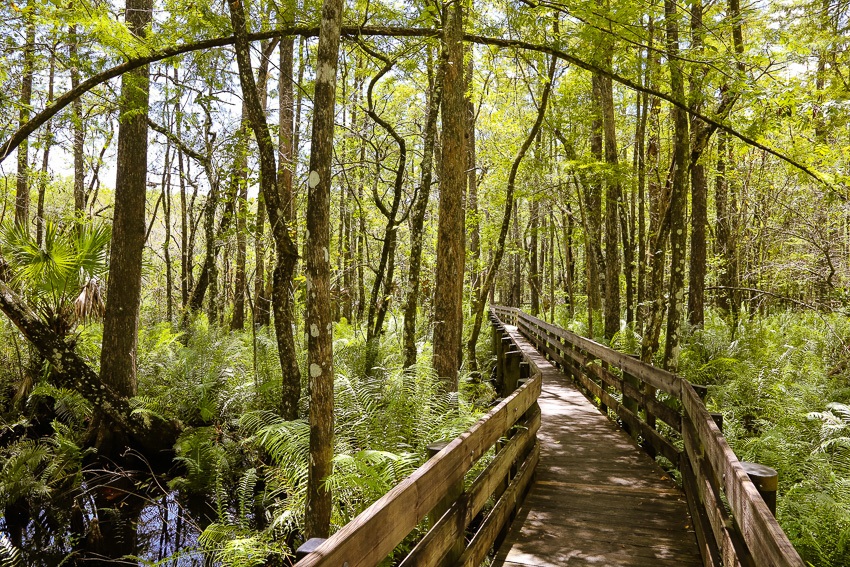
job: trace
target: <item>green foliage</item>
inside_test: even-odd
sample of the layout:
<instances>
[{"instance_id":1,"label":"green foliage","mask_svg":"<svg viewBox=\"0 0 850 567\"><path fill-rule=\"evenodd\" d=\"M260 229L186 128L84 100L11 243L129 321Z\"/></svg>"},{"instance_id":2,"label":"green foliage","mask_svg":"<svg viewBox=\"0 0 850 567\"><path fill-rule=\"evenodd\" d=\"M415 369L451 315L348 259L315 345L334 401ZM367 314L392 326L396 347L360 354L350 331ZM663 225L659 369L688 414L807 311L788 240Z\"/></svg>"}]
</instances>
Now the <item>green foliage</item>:
<instances>
[{"instance_id":1,"label":"green foliage","mask_svg":"<svg viewBox=\"0 0 850 567\"><path fill-rule=\"evenodd\" d=\"M445 394L431 369L423 365L405 373L399 366L393 333L373 352L360 331L343 322L336 328L335 441L334 473L326 481L332 490L334 501L332 524L338 529L410 474L427 459L427 445L436 441L454 438L481 415L466 394ZM218 521L206 529L200 542L223 565L252 565L266 557L292 554L284 543L300 532L303 521L309 453L309 426L304 419L286 422L268 408L259 408L236 415L225 410L234 420L218 418L217 422L237 425L239 430L198 428L184 435L178 444L179 458L188 472L173 485L216 494ZM364 365L370 355L377 363L377 371L367 375ZM468 386L468 395L481 396L480 387Z\"/></svg>"},{"instance_id":2,"label":"green foliage","mask_svg":"<svg viewBox=\"0 0 850 567\"><path fill-rule=\"evenodd\" d=\"M691 381L709 386L709 408L724 414L724 433L740 459L762 463L776 469L780 479L778 520L805 560L817 565L846 565L850 560L850 430L848 377L843 369L848 357L842 337L850 336L850 320L839 314L826 315L810 312L783 312L766 317L743 313L733 328L715 313L710 313L703 330L692 333L684 346L680 360L680 372Z\"/></svg>"},{"instance_id":3,"label":"green foliage","mask_svg":"<svg viewBox=\"0 0 850 567\"><path fill-rule=\"evenodd\" d=\"M43 319L58 333L64 335L69 333L75 323L99 317L104 309L100 280L106 270L106 263L111 232L105 224L82 223L64 227L48 221L45 225L44 242L40 245L27 229L8 223L2 230L2 251L12 271L14 282L30 300Z\"/></svg>"},{"instance_id":4,"label":"green foliage","mask_svg":"<svg viewBox=\"0 0 850 567\"><path fill-rule=\"evenodd\" d=\"M73 485L79 476L81 462L87 451L82 450L73 438L70 429L54 421L55 437L37 440L31 439L22 439L7 446L0 450L0 508L6 507L21 501L27 501L31 506L42 507L54 495L54 490Z\"/></svg>"}]
</instances>

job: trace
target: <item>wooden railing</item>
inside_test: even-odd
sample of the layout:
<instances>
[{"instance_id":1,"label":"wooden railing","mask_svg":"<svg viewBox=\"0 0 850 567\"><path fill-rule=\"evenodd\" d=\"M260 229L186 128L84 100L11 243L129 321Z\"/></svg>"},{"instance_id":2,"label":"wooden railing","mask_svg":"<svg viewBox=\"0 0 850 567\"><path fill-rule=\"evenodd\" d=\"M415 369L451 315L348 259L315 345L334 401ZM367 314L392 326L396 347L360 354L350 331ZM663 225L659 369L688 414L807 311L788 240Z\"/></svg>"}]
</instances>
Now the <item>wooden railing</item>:
<instances>
[{"instance_id":1,"label":"wooden railing","mask_svg":"<svg viewBox=\"0 0 850 567\"><path fill-rule=\"evenodd\" d=\"M803 567L804 563L777 522L742 464L737 458L694 387L684 379L528 315L514 308L492 307L491 320L496 331L506 324L515 325L521 334L551 361L575 381L603 411L611 412L651 455L662 455L680 473L704 563L708 566L786 566Z\"/></svg>"},{"instance_id":2,"label":"wooden railing","mask_svg":"<svg viewBox=\"0 0 850 567\"><path fill-rule=\"evenodd\" d=\"M540 412L537 400L541 390L540 374L527 367L530 376L527 380L513 379L514 386L490 412L459 437L450 442L410 476L298 562L296 567L373 567L382 562L426 518L431 524L430 530L401 562L402 566L460 565L478 567L499 537L504 534L524 497L539 459L539 446L536 435L540 425ZM468 487L464 489L464 480L470 470L493 447L496 455ZM494 504L485 511L490 500Z\"/></svg>"}]
</instances>

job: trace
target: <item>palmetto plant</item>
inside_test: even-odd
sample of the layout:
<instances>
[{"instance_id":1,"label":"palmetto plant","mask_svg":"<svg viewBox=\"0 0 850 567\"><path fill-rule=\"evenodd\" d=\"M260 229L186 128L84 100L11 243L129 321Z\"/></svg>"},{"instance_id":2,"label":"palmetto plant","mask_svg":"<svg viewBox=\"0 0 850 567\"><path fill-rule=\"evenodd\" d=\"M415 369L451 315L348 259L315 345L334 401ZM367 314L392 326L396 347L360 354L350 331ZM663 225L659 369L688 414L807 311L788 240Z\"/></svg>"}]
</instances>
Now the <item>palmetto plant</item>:
<instances>
[{"instance_id":1,"label":"palmetto plant","mask_svg":"<svg viewBox=\"0 0 850 567\"><path fill-rule=\"evenodd\" d=\"M64 227L52 222L46 222L44 240L41 246L24 226L8 225L2 230L2 253L12 273L13 283L30 299L31 305L58 336L67 336L78 323L103 316L104 302L101 279L107 268L107 256L111 233L107 225L86 223Z\"/></svg>"}]
</instances>

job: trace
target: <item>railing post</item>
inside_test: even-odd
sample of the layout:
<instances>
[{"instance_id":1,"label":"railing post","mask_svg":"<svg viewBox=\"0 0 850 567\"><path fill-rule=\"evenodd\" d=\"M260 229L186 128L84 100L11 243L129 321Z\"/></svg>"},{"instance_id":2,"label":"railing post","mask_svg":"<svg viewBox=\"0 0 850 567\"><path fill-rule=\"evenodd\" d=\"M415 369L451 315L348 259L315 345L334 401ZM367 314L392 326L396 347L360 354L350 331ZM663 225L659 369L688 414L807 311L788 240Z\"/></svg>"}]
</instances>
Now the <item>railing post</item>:
<instances>
[{"instance_id":1,"label":"railing post","mask_svg":"<svg viewBox=\"0 0 850 567\"><path fill-rule=\"evenodd\" d=\"M630 411L637 418L639 418L638 412L639 406L637 400L627 395L626 396L625 387L623 389L623 404L624 408ZM638 392L640 387L640 380L636 377L631 375L624 371L622 371L622 377L624 384L628 384L634 387ZM624 420L624 428L633 438L637 438L638 434L638 430L633 430ZM630 355L634 358L638 358L634 355Z\"/></svg>"},{"instance_id":2,"label":"railing post","mask_svg":"<svg viewBox=\"0 0 850 567\"><path fill-rule=\"evenodd\" d=\"M461 479L450 487L444 496L435 507L428 516L429 525L433 527L439 520L460 497L463 493L463 479ZM445 566L455 565L465 549L465 534L462 532L451 548L444 557L441 564ZM429 458L433 457L448 445L449 441L441 441L428 445L427 449Z\"/></svg>"},{"instance_id":3,"label":"railing post","mask_svg":"<svg viewBox=\"0 0 850 567\"><path fill-rule=\"evenodd\" d=\"M770 467L756 463L748 462L741 462L744 469L755 486L771 513L776 517L778 483L778 474L776 470Z\"/></svg>"},{"instance_id":4,"label":"railing post","mask_svg":"<svg viewBox=\"0 0 850 567\"><path fill-rule=\"evenodd\" d=\"M313 538L309 539L299 547L297 549L295 553L296 561L299 561L315 551L320 545L327 540L324 538Z\"/></svg>"},{"instance_id":5,"label":"railing post","mask_svg":"<svg viewBox=\"0 0 850 567\"><path fill-rule=\"evenodd\" d=\"M520 378L522 357L521 351L517 350L513 350L505 353L505 372L503 386L502 396L507 397L516 390L518 382Z\"/></svg>"}]
</instances>

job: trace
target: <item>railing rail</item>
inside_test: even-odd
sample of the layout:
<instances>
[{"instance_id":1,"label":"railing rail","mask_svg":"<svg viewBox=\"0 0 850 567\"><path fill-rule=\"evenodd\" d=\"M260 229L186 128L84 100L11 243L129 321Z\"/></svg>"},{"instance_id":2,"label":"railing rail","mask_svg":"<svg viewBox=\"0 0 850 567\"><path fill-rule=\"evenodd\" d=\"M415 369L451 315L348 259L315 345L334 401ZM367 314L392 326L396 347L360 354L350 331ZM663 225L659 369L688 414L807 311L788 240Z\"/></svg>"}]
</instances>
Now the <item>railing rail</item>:
<instances>
[{"instance_id":1,"label":"railing rail","mask_svg":"<svg viewBox=\"0 0 850 567\"><path fill-rule=\"evenodd\" d=\"M784 533L692 385L682 378L514 309L495 305L491 310L491 320L496 330L503 324L515 325L521 334L595 399L602 410L612 412L622 422L623 428L640 440L649 453L663 455L680 473L705 566L784 566L803 567L804 563Z\"/></svg>"},{"instance_id":2,"label":"railing rail","mask_svg":"<svg viewBox=\"0 0 850 567\"><path fill-rule=\"evenodd\" d=\"M504 394L505 398L461 436L453 440L412 474L297 563L296 567L373 567L384 561L420 522L430 517L432 525L430 530L400 564L406 566L463 565L473 567L480 565L498 537L505 532L528 487L539 458L539 446L536 435L540 425L540 413L537 402L541 389L540 372L533 372L529 378ZM467 489L463 488L464 478L478 460L495 446L494 458ZM495 504L483 515L484 506L492 499ZM478 527L473 532L470 523Z\"/></svg>"}]
</instances>

